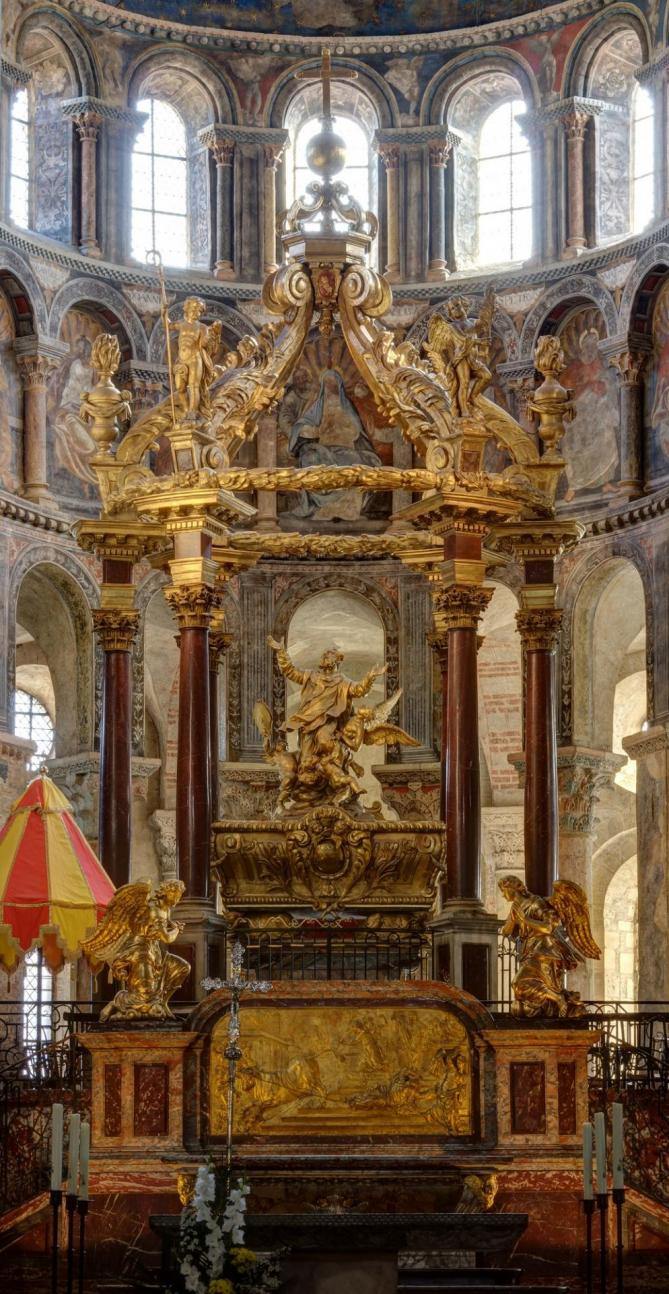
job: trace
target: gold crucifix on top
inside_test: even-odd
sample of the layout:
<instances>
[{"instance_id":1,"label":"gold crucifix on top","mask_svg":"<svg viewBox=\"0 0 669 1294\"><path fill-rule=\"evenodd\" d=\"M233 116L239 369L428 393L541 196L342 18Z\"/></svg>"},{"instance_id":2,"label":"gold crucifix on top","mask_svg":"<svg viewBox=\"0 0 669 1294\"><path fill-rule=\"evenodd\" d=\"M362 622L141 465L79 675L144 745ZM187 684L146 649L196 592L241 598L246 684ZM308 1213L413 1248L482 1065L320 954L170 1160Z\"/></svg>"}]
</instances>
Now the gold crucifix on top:
<instances>
[{"instance_id":1,"label":"gold crucifix on top","mask_svg":"<svg viewBox=\"0 0 669 1294\"><path fill-rule=\"evenodd\" d=\"M331 95L332 73L331 55L329 47L323 47L321 53L321 67L317 74L306 71L295 73L295 79L309 82L320 81L322 89L322 118L330 121L332 116L331 107ZM336 81L357 79L357 72L349 69L339 69L336 74Z\"/></svg>"}]
</instances>

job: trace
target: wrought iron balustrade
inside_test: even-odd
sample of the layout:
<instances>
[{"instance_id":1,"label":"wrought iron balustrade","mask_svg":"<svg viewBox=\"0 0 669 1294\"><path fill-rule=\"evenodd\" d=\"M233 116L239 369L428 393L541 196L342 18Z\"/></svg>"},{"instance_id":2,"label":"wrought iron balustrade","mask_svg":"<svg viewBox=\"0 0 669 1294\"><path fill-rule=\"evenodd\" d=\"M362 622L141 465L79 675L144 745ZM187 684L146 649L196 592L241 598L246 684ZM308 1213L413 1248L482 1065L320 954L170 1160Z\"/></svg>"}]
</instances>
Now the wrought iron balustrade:
<instances>
[{"instance_id":1,"label":"wrought iron balustrade","mask_svg":"<svg viewBox=\"0 0 669 1294\"><path fill-rule=\"evenodd\" d=\"M229 937L241 942L245 950L245 967L248 973L265 980L358 980L395 981L405 979L428 980L432 978L432 941L429 933L385 930L372 931L338 927L328 928L320 926L294 930L263 932L241 931Z\"/></svg>"}]
</instances>

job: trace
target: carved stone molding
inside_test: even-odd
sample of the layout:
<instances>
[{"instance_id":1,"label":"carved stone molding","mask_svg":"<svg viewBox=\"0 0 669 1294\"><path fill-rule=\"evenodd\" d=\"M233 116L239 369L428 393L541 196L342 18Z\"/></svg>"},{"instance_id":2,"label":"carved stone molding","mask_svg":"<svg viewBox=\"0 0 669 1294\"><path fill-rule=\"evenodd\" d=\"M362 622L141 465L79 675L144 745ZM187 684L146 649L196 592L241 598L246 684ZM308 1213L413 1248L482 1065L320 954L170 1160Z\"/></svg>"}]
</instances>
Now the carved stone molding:
<instances>
[{"instance_id":1,"label":"carved stone molding","mask_svg":"<svg viewBox=\"0 0 669 1294\"><path fill-rule=\"evenodd\" d=\"M147 119L147 114L129 109L119 108L93 96L83 96L62 101L61 110L65 116L76 120L88 114L92 114L99 118L124 125L132 126L138 131Z\"/></svg>"},{"instance_id":2,"label":"carved stone molding","mask_svg":"<svg viewBox=\"0 0 669 1294\"><path fill-rule=\"evenodd\" d=\"M516 621L524 648L529 651L539 650L554 651L558 645L563 614L561 609L553 607L542 607L521 610L516 613Z\"/></svg>"},{"instance_id":3,"label":"carved stone molding","mask_svg":"<svg viewBox=\"0 0 669 1294\"><path fill-rule=\"evenodd\" d=\"M630 759L638 760L657 753L669 751L669 725L662 723L651 726L635 734L625 737L622 742L624 750Z\"/></svg>"},{"instance_id":4,"label":"carved stone molding","mask_svg":"<svg viewBox=\"0 0 669 1294\"><path fill-rule=\"evenodd\" d=\"M139 612L113 608L96 608L92 611L94 630L100 641L103 651L131 651L135 640L139 625Z\"/></svg>"},{"instance_id":5,"label":"carved stone molding","mask_svg":"<svg viewBox=\"0 0 669 1294\"><path fill-rule=\"evenodd\" d=\"M183 586L166 586L163 593L175 615L180 629L195 628L209 628L214 613L221 607L221 592L206 583Z\"/></svg>"},{"instance_id":6,"label":"carved stone molding","mask_svg":"<svg viewBox=\"0 0 669 1294\"><path fill-rule=\"evenodd\" d=\"M69 352L69 347L63 342L48 340L35 336L18 337L14 344L15 357L24 391L34 390L46 386L50 374L54 368L58 367Z\"/></svg>"}]
</instances>

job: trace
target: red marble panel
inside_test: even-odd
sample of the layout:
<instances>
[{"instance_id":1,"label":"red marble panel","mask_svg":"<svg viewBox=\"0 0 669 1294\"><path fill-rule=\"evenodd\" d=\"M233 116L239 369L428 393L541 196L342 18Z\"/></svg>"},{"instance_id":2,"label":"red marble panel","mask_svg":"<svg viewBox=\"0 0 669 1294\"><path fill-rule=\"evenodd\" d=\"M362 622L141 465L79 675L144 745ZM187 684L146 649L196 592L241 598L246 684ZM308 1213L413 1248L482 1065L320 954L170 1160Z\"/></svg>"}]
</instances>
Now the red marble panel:
<instances>
[{"instance_id":1,"label":"red marble panel","mask_svg":"<svg viewBox=\"0 0 669 1294\"><path fill-rule=\"evenodd\" d=\"M512 1062L510 1066L511 1120L512 1132L518 1134L541 1134L546 1132L546 1087L545 1066L543 1062Z\"/></svg>"},{"instance_id":2,"label":"red marble panel","mask_svg":"<svg viewBox=\"0 0 669 1294\"><path fill-rule=\"evenodd\" d=\"M564 1135L576 1134L576 1062L558 1062L558 1118L559 1134Z\"/></svg>"},{"instance_id":3,"label":"red marble panel","mask_svg":"<svg viewBox=\"0 0 669 1294\"><path fill-rule=\"evenodd\" d=\"M142 1064L134 1064L134 1136L163 1136L167 1134L169 1109L168 1068L165 1064Z\"/></svg>"},{"instance_id":4,"label":"red marble panel","mask_svg":"<svg viewBox=\"0 0 669 1294\"><path fill-rule=\"evenodd\" d=\"M104 1064L104 1098L103 1131L105 1137L121 1136L122 1124L121 1081L122 1067L119 1063Z\"/></svg>"}]
</instances>

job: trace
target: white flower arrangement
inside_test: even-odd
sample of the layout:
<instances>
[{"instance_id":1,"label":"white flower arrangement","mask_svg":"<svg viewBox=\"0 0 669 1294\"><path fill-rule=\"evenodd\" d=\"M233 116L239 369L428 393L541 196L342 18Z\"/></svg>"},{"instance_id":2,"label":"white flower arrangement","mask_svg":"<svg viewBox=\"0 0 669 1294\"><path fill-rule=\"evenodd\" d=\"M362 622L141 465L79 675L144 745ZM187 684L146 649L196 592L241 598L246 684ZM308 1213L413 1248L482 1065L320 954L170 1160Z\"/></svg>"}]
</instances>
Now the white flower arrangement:
<instances>
[{"instance_id":1,"label":"white flower arrangement","mask_svg":"<svg viewBox=\"0 0 669 1294\"><path fill-rule=\"evenodd\" d=\"M230 1192L222 1214L216 1208L217 1185L213 1163L209 1162L198 1169L192 1198L181 1214L179 1242L179 1269L182 1289L188 1294L241 1294L245 1290L260 1294L271 1294L281 1287L278 1260L274 1255L258 1255L244 1247L246 1208L250 1187L240 1179Z\"/></svg>"}]
</instances>

